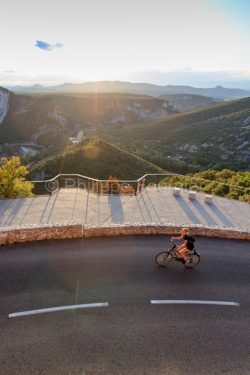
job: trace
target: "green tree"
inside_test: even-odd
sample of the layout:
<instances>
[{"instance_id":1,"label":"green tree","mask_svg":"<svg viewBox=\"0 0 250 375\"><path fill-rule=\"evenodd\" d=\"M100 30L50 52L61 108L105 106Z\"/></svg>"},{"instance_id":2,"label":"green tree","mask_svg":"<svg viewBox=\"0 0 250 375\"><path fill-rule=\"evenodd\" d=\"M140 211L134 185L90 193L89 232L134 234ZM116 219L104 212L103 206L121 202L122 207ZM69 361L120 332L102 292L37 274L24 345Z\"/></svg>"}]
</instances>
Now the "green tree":
<instances>
[{"instance_id":1,"label":"green tree","mask_svg":"<svg viewBox=\"0 0 250 375\"><path fill-rule=\"evenodd\" d=\"M26 166L22 166L19 157L14 156L10 159L4 158L0 159L0 198L12 198L32 196L32 192L33 184L27 181L25 181L25 177L28 173L28 169Z\"/></svg>"}]
</instances>

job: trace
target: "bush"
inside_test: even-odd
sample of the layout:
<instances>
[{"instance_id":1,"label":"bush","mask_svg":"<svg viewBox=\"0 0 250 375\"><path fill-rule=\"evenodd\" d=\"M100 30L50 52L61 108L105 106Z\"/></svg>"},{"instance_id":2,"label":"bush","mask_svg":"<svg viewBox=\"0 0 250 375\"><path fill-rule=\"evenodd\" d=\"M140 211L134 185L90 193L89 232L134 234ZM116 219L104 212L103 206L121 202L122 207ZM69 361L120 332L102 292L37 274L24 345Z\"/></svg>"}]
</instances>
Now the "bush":
<instances>
[{"instance_id":1,"label":"bush","mask_svg":"<svg viewBox=\"0 0 250 375\"><path fill-rule=\"evenodd\" d=\"M197 173L192 175L180 176L173 176L163 180L162 184L166 183L170 186L176 186L187 189L192 189L203 192L217 195L233 199L236 199L247 202L250 202L250 172L237 172L226 169L221 171L209 170Z\"/></svg>"},{"instance_id":2,"label":"bush","mask_svg":"<svg viewBox=\"0 0 250 375\"><path fill-rule=\"evenodd\" d=\"M29 182L25 181L25 177L28 173L28 168L21 165L19 157L14 156L10 159L4 158L1 159L0 176L0 198L12 198L32 196L32 192L33 184Z\"/></svg>"}]
</instances>

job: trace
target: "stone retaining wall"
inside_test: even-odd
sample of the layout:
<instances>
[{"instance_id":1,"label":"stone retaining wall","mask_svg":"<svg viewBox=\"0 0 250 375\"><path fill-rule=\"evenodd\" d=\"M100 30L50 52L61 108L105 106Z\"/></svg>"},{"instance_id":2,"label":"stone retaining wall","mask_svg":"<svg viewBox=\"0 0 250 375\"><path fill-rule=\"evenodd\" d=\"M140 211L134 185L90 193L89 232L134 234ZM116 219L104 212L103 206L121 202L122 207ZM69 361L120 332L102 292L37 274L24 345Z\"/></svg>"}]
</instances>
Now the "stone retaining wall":
<instances>
[{"instance_id":1,"label":"stone retaining wall","mask_svg":"<svg viewBox=\"0 0 250 375\"><path fill-rule=\"evenodd\" d=\"M6 245L15 243L35 241L57 239L65 239L98 236L109 236L132 235L146 234L151 235L163 234L168 235L174 235L179 234L183 226L176 226L169 224L148 224L135 223L131 224L103 226L93 225L89 225L83 226L77 223L59 223L56 225L52 225L26 226L13 228L9 227L4 228L0 228L0 245ZM193 235L222 238L246 240L250 241L250 233L249 229L213 227L208 227L200 225L190 225L190 228Z\"/></svg>"},{"instance_id":2,"label":"stone retaining wall","mask_svg":"<svg viewBox=\"0 0 250 375\"><path fill-rule=\"evenodd\" d=\"M83 228L83 237L96 236L108 236L131 235L147 234L151 235L155 234L179 235L183 226L159 225L145 225L141 226L125 226L103 227L87 227ZM250 240L250 231L244 230L236 230L229 228L220 228L200 226L189 226L192 234L200 236L234 239Z\"/></svg>"},{"instance_id":3,"label":"stone retaining wall","mask_svg":"<svg viewBox=\"0 0 250 375\"><path fill-rule=\"evenodd\" d=\"M4 228L0 229L0 246L10 244L24 242L38 241L42 240L61 239L79 238L83 236L83 228L81 224L72 225L48 226L41 226L9 229L10 228Z\"/></svg>"}]
</instances>

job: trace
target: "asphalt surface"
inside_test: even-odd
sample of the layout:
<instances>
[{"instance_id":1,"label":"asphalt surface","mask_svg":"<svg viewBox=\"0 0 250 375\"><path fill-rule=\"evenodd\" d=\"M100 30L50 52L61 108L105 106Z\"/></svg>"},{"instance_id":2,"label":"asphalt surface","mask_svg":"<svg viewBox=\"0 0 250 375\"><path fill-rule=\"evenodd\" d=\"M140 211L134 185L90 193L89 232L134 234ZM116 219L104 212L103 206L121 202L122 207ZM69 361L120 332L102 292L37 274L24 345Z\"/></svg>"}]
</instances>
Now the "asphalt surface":
<instances>
[{"instance_id":1,"label":"asphalt surface","mask_svg":"<svg viewBox=\"0 0 250 375\"><path fill-rule=\"evenodd\" d=\"M196 246L201 254L202 260L199 266L194 270L185 269L181 263L172 263L166 268L158 268L154 263L154 256L168 244L167 236L130 236L113 238L101 238L21 244L0 248L0 375L55 374L66 375L115 374L134 375L231 374L250 375L250 243L241 241L197 238ZM9 313L59 306L99 302L109 302L109 307L83 309L12 318L8 318ZM150 299L234 301L241 306L173 305L150 305Z\"/></svg>"}]
</instances>

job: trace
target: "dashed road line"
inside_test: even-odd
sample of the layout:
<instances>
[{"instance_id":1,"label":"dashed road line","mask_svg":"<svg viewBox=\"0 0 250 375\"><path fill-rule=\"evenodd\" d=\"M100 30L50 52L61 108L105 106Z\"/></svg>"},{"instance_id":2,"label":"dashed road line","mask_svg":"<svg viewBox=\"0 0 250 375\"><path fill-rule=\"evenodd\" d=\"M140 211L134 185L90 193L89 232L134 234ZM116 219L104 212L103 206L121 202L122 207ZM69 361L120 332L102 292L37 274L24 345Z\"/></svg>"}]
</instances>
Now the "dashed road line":
<instances>
[{"instance_id":1,"label":"dashed road line","mask_svg":"<svg viewBox=\"0 0 250 375\"><path fill-rule=\"evenodd\" d=\"M8 315L8 318L13 318L23 316L33 315L47 313L60 311L71 310L82 309L87 308L104 307L108 307L109 305L108 301L103 303L97 303L85 304L73 305L54 307L27 311L12 313Z\"/></svg>"},{"instance_id":2,"label":"dashed road line","mask_svg":"<svg viewBox=\"0 0 250 375\"><path fill-rule=\"evenodd\" d=\"M237 302L229 301L216 301L190 300L151 300L151 304L157 304L155 305L162 304L190 304L209 305L213 305L232 306L239 306L241 305Z\"/></svg>"},{"instance_id":3,"label":"dashed road line","mask_svg":"<svg viewBox=\"0 0 250 375\"><path fill-rule=\"evenodd\" d=\"M13 318L17 317L41 314L53 312L72 310L89 308L106 307L110 306L108 302L103 302L101 303L79 304L46 308L12 313L8 314L8 318ZM199 300L149 300L152 305L181 305L189 304L190 305L207 305L228 306L235 306L239 307L240 303L232 301L221 301Z\"/></svg>"}]
</instances>

